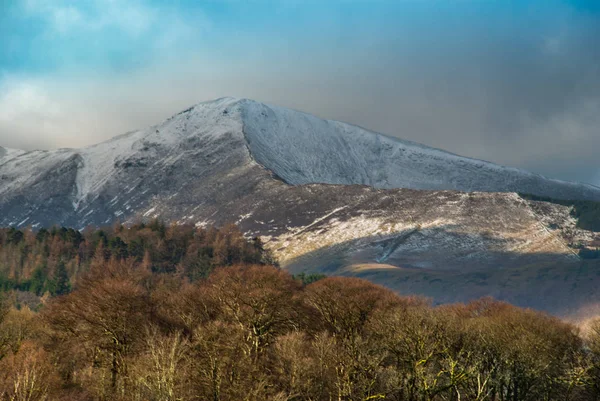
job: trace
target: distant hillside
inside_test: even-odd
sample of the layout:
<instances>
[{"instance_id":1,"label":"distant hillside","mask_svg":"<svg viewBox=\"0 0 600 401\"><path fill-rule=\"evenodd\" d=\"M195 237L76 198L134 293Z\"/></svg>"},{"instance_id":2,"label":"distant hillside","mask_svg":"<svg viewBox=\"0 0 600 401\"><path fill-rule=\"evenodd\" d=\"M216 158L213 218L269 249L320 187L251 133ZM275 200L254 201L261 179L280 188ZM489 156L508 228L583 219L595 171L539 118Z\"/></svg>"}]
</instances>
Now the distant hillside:
<instances>
[{"instance_id":1,"label":"distant hillside","mask_svg":"<svg viewBox=\"0 0 600 401\"><path fill-rule=\"evenodd\" d=\"M600 232L600 202L580 200L565 200L539 196L528 194L520 194L520 196L526 199L537 201L549 202L566 206L570 206L573 208L571 213L577 220L577 226L583 229L596 232Z\"/></svg>"},{"instance_id":2,"label":"distant hillside","mask_svg":"<svg viewBox=\"0 0 600 401\"><path fill-rule=\"evenodd\" d=\"M88 148L29 152L7 149L0 150L0 226L37 229L62 226L81 231L120 222L128 226L159 219L169 224L199 228L235 224L246 238L258 238L289 272L366 276L395 290L432 296L437 301L467 300L485 294L486 288L454 285L460 276L484 277L488 293L527 306L541 304L528 295L544 288L557 294L572 292L569 279L543 275L525 285L504 280L506 271L559 266L577 283L584 278L573 276L583 259L596 257L594 245L600 241L588 201L600 200L600 189L590 185L557 181L527 172L467 158L365 130L358 127L244 99L225 98L192 106L156 126L122 135ZM552 203L523 199L517 192L558 199L574 199L578 202L574 210L570 202ZM561 305L559 296L549 309L577 307L582 300L576 296ZM423 277L432 276L448 284L441 287Z\"/></svg>"},{"instance_id":3,"label":"distant hillside","mask_svg":"<svg viewBox=\"0 0 600 401\"><path fill-rule=\"evenodd\" d=\"M249 195L260 184L276 177L290 185L317 184L367 185L382 189L405 188L415 189L527 193L560 199L600 200L600 187L550 179L521 170L463 157L414 143L376 133L340 122L324 120L304 113L243 99L224 98L196 105L155 126L126 134L87 148L28 152L4 148L0 153L0 226L50 226L54 224L82 228L89 224L104 225L117 219L126 220L138 215L152 215L154 207L166 206L179 209L176 218L195 223L206 220L206 208L223 198Z\"/></svg>"}]
</instances>

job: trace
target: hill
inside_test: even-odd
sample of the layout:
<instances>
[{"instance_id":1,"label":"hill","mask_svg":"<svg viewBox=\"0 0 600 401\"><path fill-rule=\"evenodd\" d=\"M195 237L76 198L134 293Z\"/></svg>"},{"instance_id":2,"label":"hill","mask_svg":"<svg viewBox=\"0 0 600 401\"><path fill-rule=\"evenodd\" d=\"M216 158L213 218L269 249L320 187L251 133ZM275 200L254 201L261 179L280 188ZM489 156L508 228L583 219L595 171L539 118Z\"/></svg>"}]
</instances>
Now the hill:
<instances>
[{"instance_id":1,"label":"hill","mask_svg":"<svg viewBox=\"0 0 600 401\"><path fill-rule=\"evenodd\" d=\"M516 193L526 193L538 197L592 202L600 199L600 189L590 185L557 181L524 171L459 156L338 122L325 120L306 114L245 99L224 98L196 105L153 127L132 132L88 148L30 152L6 149L0 150L0 226L41 228L59 225L81 230L88 226L103 226L118 221L129 224L157 218L168 222L206 227L236 223L247 237L260 237L265 245L291 273L310 272L361 275L399 290L412 289L440 300L469 298L486 290L467 287L460 293L447 292L456 281L444 279L468 274L490 274L489 288L498 288L497 272L507 269L545 268L558 265L570 272L582 264L578 248L592 249L600 238L589 227L580 225L570 203L559 204L524 198ZM514 295L498 290L488 291L499 297L517 296L518 304L532 304L521 292L550 287L550 291L564 290L559 276L542 276ZM446 285L441 290L434 285L413 284L409 277L437 276Z\"/></svg>"}]
</instances>

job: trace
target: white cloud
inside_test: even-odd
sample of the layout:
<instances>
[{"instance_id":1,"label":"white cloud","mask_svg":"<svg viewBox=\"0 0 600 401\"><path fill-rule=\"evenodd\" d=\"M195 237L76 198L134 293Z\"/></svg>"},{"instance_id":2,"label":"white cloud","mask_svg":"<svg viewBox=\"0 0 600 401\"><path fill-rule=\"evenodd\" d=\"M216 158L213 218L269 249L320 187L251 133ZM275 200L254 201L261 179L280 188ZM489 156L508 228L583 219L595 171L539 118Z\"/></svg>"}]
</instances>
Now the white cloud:
<instances>
[{"instance_id":1,"label":"white cloud","mask_svg":"<svg viewBox=\"0 0 600 401\"><path fill-rule=\"evenodd\" d=\"M217 70L208 71L198 62L194 62L192 67L175 68L171 65L153 66L138 70L134 73L88 76L90 75L54 74L41 77L17 75L0 77L0 146L28 149L42 149L64 147L79 147L90 145L128 131L149 126L197 102L222 96L218 82L212 83L213 79L223 82L223 78L217 78ZM203 78L193 80L194 73Z\"/></svg>"},{"instance_id":2,"label":"white cloud","mask_svg":"<svg viewBox=\"0 0 600 401\"><path fill-rule=\"evenodd\" d=\"M50 11L48 17L52 19L52 24L55 30L62 34L64 34L71 30L74 27L82 24L82 16L78 10L73 7L69 6L67 7L58 7Z\"/></svg>"},{"instance_id":3,"label":"white cloud","mask_svg":"<svg viewBox=\"0 0 600 401\"><path fill-rule=\"evenodd\" d=\"M58 105L49 99L43 89L34 83L19 81L9 79L4 81L0 89L0 121L9 122L19 120L27 116L40 115L50 118L57 116L60 112Z\"/></svg>"},{"instance_id":4,"label":"white cloud","mask_svg":"<svg viewBox=\"0 0 600 401\"><path fill-rule=\"evenodd\" d=\"M64 128L64 122L62 105L49 97L45 88L32 81L25 81L11 76L11 78L5 78L0 86L0 135L5 146L12 147L43 148L58 145L51 138L50 134L61 133Z\"/></svg>"},{"instance_id":5,"label":"white cloud","mask_svg":"<svg viewBox=\"0 0 600 401\"><path fill-rule=\"evenodd\" d=\"M196 9L192 12L186 12L169 6L169 3L161 3L155 6L144 0L84 0L76 2L64 0L23 0L22 8L26 15L35 16L46 21L48 25L47 35L78 35L84 33L97 34L105 30L118 31L133 39L146 34L154 36L158 44L172 44L177 40L184 40L209 28L210 22L204 13Z\"/></svg>"},{"instance_id":6,"label":"white cloud","mask_svg":"<svg viewBox=\"0 0 600 401\"><path fill-rule=\"evenodd\" d=\"M138 35L148 30L152 23L156 21L158 14L157 10L139 1L96 0L86 1L80 1L75 3L64 0L24 0L23 9L27 14L41 17L49 23L49 29L53 32L61 34L67 34L80 31L96 31L108 28L115 28L132 35Z\"/></svg>"}]
</instances>

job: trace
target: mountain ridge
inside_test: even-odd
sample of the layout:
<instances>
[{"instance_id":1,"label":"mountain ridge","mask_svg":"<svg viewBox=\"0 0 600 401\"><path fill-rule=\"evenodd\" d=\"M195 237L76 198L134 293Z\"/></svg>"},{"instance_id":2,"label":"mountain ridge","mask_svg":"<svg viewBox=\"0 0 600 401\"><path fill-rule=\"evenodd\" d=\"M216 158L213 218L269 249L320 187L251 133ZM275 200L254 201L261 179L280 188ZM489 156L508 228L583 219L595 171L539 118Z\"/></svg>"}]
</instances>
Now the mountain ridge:
<instances>
[{"instance_id":1,"label":"mountain ridge","mask_svg":"<svg viewBox=\"0 0 600 401\"><path fill-rule=\"evenodd\" d=\"M34 165L36 161L45 168L53 161L61 163L65 157L75 157L78 161L76 205L80 203L86 196L98 190L114 172L114 164L144 148L140 143L145 142L167 146L176 146L180 142L193 137L213 140L227 133L237 135L247 150L250 158L290 185L317 183L350 185L355 184L369 185L379 188L411 188L415 189L499 192L525 192L554 198L600 200L600 188L591 185L557 180L516 168L497 165L486 161L464 157L442 150L367 130L357 126L336 121L320 119L309 114L249 100L228 97L197 104L148 129L133 131L84 148L29 152L7 149L0 157L0 169L6 170L9 162L21 158ZM15 187L1 181L0 194ZM190 120L196 127L189 132L188 127ZM15 181L28 181L24 174ZM202 124L209 126L202 130Z\"/></svg>"},{"instance_id":2,"label":"mountain ridge","mask_svg":"<svg viewBox=\"0 0 600 401\"><path fill-rule=\"evenodd\" d=\"M455 285L447 277L487 277L492 272L543 268L557 264L569 272L581 262L572 244L590 244L600 240L597 234L579 228L569 206L526 200L510 189L553 197L561 193L566 198L596 198L600 193L596 187L547 180L539 176L454 155L366 131L361 128L247 100L226 98L197 104L148 129L134 131L79 150L31 151L5 150L0 157L0 226L34 227L61 225L78 229L121 222L126 223L155 218L174 223L201 226L237 224L247 237L260 237L285 268L294 273L319 271L331 274L368 276L371 280L405 292L416 291L447 302L450 296L461 300L471 294L467 288L464 294L427 292L423 277L442 277L446 289ZM458 186L497 186L508 191L456 191ZM562 285L549 277L545 282L554 291ZM405 182L416 188L385 188ZM497 274L498 279L509 280L513 276ZM500 299L504 287L496 282ZM573 276L571 281L578 283L582 276ZM396 269L373 267L393 265ZM477 295L486 289L478 286Z\"/></svg>"}]
</instances>

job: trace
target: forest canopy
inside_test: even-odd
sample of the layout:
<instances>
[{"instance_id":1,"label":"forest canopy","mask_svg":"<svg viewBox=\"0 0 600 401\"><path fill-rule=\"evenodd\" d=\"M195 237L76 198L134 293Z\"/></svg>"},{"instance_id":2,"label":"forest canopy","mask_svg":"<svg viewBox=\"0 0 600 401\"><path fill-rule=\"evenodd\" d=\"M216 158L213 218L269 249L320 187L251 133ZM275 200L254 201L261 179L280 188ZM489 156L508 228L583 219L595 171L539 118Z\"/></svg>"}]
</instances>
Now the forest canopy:
<instances>
[{"instance_id":1,"label":"forest canopy","mask_svg":"<svg viewBox=\"0 0 600 401\"><path fill-rule=\"evenodd\" d=\"M168 401L183 400L314 401L318 400L477 401L600 400L600 321L593 322L587 332L551 316L486 298L466 304L433 306L424 298L401 295L361 279L312 275L292 276L275 265L258 240L245 238L233 227L207 230L154 223L127 228L117 225L110 229L77 231L59 228L37 232L5 229L0 234L5 282L20 290L46 292L35 310L6 296L0 298L0 400ZM42 280L36 281L38 266L44 266Z\"/></svg>"},{"instance_id":2,"label":"forest canopy","mask_svg":"<svg viewBox=\"0 0 600 401\"><path fill-rule=\"evenodd\" d=\"M22 292L30 292L38 296L45 294L60 295L67 293L77 282L83 273L88 271L92 265L118 261L129 261L134 264L141 264L154 273L180 273L192 281L206 276L217 266L225 266L242 263L253 264L276 264L258 238L247 240L234 224L221 229L211 228L205 229L182 225L167 225L157 220L146 224L138 224L126 227L120 224L101 229L89 228L80 232L71 228L57 227L38 230L9 228L0 230L0 291L16 290L22 299L33 299Z\"/></svg>"}]
</instances>

